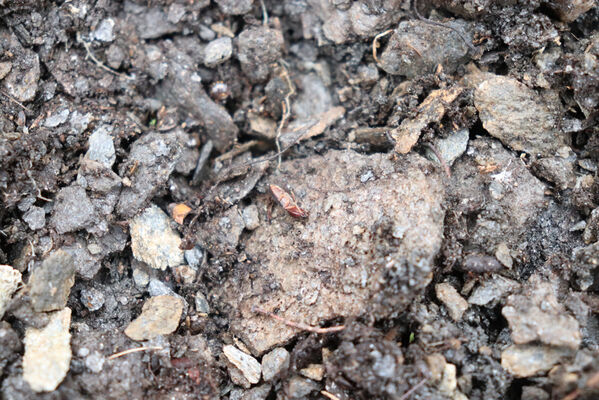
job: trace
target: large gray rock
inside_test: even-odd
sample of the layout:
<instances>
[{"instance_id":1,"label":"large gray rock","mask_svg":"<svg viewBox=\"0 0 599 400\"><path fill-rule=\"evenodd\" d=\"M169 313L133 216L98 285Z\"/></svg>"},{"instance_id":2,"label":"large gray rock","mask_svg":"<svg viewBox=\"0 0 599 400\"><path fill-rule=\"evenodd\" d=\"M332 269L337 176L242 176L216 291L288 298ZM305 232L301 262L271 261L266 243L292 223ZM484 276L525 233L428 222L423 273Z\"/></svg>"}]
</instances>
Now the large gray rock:
<instances>
[{"instance_id":1,"label":"large gray rock","mask_svg":"<svg viewBox=\"0 0 599 400\"><path fill-rule=\"evenodd\" d=\"M232 320L232 329L256 356L291 339L298 331L266 317L253 314L252 307L257 306L292 320L313 325L339 316L350 317L375 312L382 316L402 311L421 293L432 277L433 259L441 244L443 229L443 192L439 174L430 162L415 154L400 157L396 163L383 154L365 156L349 151L332 151L324 155L282 163L278 173L269 182L293 191L299 205L309 213L309 217L301 221L293 219L281 206L274 207L270 222L258 226L244 244L249 260L259 260L251 277L247 274L233 274L223 287L213 293L241 313ZM365 174L369 174L369 180L360 179Z\"/></svg>"},{"instance_id":2,"label":"large gray rock","mask_svg":"<svg viewBox=\"0 0 599 400\"><path fill-rule=\"evenodd\" d=\"M58 250L46 258L39 267L35 269L32 273L28 283L29 289L29 293L33 307L38 312L44 312L62 309L65 307L72 287L74 283L75 271L75 267L72 256L64 251Z\"/></svg>"},{"instance_id":3,"label":"large gray rock","mask_svg":"<svg viewBox=\"0 0 599 400\"><path fill-rule=\"evenodd\" d=\"M51 223L59 234L71 232L90 227L95 221L96 217L96 213L92 203L88 197L85 190L81 187L77 185L71 185L60 190L56 197L51 219Z\"/></svg>"}]
</instances>

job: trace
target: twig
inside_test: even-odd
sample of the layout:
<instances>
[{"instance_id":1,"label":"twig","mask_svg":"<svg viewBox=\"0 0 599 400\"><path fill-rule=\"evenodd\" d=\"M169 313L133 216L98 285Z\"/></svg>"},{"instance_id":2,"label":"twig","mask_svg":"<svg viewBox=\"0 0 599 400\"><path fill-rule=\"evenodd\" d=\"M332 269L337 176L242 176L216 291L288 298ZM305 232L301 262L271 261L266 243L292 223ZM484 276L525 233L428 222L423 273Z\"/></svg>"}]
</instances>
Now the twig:
<instances>
[{"instance_id":1,"label":"twig","mask_svg":"<svg viewBox=\"0 0 599 400\"><path fill-rule=\"evenodd\" d=\"M288 326L294 328L302 330L319 334L324 334L337 332L341 331L345 329L345 325L334 326L325 328L316 327L309 325L295 322L288 320L273 313L265 310L257 306L252 307L252 311L269 317L283 323Z\"/></svg>"},{"instance_id":2,"label":"twig","mask_svg":"<svg viewBox=\"0 0 599 400\"><path fill-rule=\"evenodd\" d=\"M243 153L248 150L252 147L260 143L260 140L252 140L235 147L226 153L221 155L214 160L217 162L221 162L232 158L238 155Z\"/></svg>"},{"instance_id":3,"label":"twig","mask_svg":"<svg viewBox=\"0 0 599 400\"><path fill-rule=\"evenodd\" d=\"M393 31L393 29L389 29L375 36L372 43L372 54L375 61L378 65L379 61L377 55L378 44L378 40L383 37L387 35Z\"/></svg>"},{"instance_id":4,"label":"twig","mask_svg":"<svg viewBox=\"0 0 599 400\"><path fill-rule=\"evenodd\" d=\"M32 110L25 106L20 102L17 100L12 96L3 90L0 90L0 93L19 106L24 110L31 113L32 111Z\"/></svg>"},{"instance_id":5,"label":"twig","mask_svg":"<svg viewBox=\"0 0 599 400\"><path fill-rule=\"evenodd\" d=\"M119 352L112 355L106 358L109 360L115 359L120 357L126 355L133 353L138 352L149 350L163 350L163 347L141 347L137 348L134 348Z\"/></svg>"},{"instance_id":6,"label":"twig","mask_svg":"<svg viewBox=\"0 0 599 400\"><path fill-rule=\"evenodd\" d=\"M416 15L420 20L426 23L437 26L452 30L457 33L467 46L473 53L474 55L478 54L478 51L462 33L458 29L446 24L439 22L433 21L429 19L423 17L418 10L418 0L414 0L413 4L413 8Z\"/></svg>"},{"instance_id":7,"label":"twig","mask_svg":"<svg viewBox=\"0 0 599 400\"><path fill-rule=\"evenodd\" d=\"M405 393L398 399L401 400L406 400L416 391L423 385L424 385L428 378L423 378L421 381Z\"/></svg>"},{"instance_id":8,"label":"twig","mask_svg":"<svg viewBox=\"0 0 599 400\"><path fill-rule=\"evenodd\" d=\"M266 6L264 2L264 0L260 0L261 4L262 11L263 17L263 25L266 26L268 25L268 20L269 18Z\"/></svg>"},{"instance_id":9,"label":"twig","mask_svg":"<svg viewBox=\"0 0 599 400\"><path fill-rule=\"evenodd\" d=\"M321 390L320 394L321 393L324 396L332 400L341 400L338 397L329 392L325 390Z\"/></svg>"},{"instance_id":10,"label":"twig","mask_svg":"<svg viewBox=\"0 0 599 400\"><path fill-rule=\"evenodd\" d=\"M277 128L276 136L276 140L277 152L279 153L277 169L281 163L281 158L280 137L284 126L287 120L290 116L291 107L290 104L290 97L295 94L295 89L291 81L289 76L288 71L283 61L281 59L280 64L283 71L280 76L286 80L288 87L289 91L286 95L282 104L283 114L280 122Z\"/></svg>"},{"instance_id":11,"label":"twig","mask_svg":"<svg viewBox=\"0 0 599 400\"><path fill-rule=\"evenodd\" d=\"M125 78L129 80L133 80L136 79L132 77L123 73L121 73L107 66L97 59L93 53L90 47L89 43L82 39L80 34L78 31L77 36L77 42L83 45L87 53L87 55L97 66L114 75Z\"/></svg>"},{"instance_id":12,"label":"twig","mask_svg":"<svg viewBox=\"0 0 599 400\"><path fill-rule=\"evenodd\" d=\"M448 165L440 153L432 143L425 143L424 145L430 149L435 155L437 157L443 168L449 179L450 177L451 179L451 173L450 169Z\"/></svg>"}]
</instances>

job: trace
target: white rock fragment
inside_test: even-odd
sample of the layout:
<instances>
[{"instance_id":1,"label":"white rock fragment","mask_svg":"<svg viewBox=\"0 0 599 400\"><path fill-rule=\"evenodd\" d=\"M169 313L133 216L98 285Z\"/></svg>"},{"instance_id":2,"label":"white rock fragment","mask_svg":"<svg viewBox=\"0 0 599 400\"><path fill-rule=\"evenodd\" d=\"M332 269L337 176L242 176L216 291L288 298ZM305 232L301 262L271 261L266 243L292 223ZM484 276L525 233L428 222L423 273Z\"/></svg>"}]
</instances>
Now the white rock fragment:
<instances>
[{"instance_id":1,"label":"white rock fragment","mask_svg":"<svg viewBox=\"0 0 599 400\"><path fill-rule=\"evenodd\" d=\"M173 267L184 264L184 253L179 247L181 243L180 237L170 226L170 219L161 209L154 205L151 205L131 221L130 227L131 237L131 245L133 254L136 259L146 263L153 268L164 270L168 267Z\"/></svg>"},{"instance_id":2,"label":"white rock fragment","mask_svg":"<svg viewBox=\"0 0 599 400\"><path fill-rule=\"evenodd\" d=\"M106 42L112 42L115 38L113 30L115 25L115 21L111 18L107 18L101 22L97 27L93 33L94 38L99 41Z\"/></svg>"},{"instance_id":3,"label":"white rock fragment","mask_svg":"<svg viewBox=\"0 0 599 400\"><path fill-rule=\"evenodd\" d=\"M18 286L21 281L21 273L17 270L8 265L0 265L0 319L2 318L6 308L13 294L16 290Z\"/></svg>"},{"instance_id":4,"label":"white rock fragment","mask_svg":"<svg viewBox=\"0 0 599 400\"><path fill-rule=\"evenodd\" d=\"M89 138L88 145L89 146L85 156L86 158L100 163L110 169L116 160L115 148L114 146L113 139L104 126L101 126L94 131Z\"/></svg>"},{"instance_id":5,"label":"white rock fragment","mask_svg":"<svg viewBox=\"0 0 599 400\"><path fill-rule=\"evenodd\" d=\"M231 364L236 367L251 384L255 384L260 381L261 371L261 365L255 358L241 351L232 345L227 345L223 347L223 353Z\"/></svg>"},{"instance_id":6,"label":"white rock fragment","mask_svg":"<svg viewBox=\"0 0 599 400\"><path fill-rule=\"evenodd\" d=\"M71 317L71 311L68 307L53 314L49 323L43 329L27 328L24 339L25 349L23 360L23 378L35 392L45 392L55 390L65 377L68 371L72 355L70 345L71 336L69 332Z\"/></svg>"}]
</instances>

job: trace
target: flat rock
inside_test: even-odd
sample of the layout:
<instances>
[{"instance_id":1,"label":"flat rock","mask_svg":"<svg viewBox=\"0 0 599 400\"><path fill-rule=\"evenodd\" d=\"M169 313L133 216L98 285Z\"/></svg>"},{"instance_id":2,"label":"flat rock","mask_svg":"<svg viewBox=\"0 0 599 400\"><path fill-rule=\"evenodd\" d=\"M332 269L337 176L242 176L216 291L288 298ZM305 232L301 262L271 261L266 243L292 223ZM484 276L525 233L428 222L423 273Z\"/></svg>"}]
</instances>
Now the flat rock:
<instances>
[{"instance_id":1,"label":"flat rock","mask_svg":"<svg viewBox=\"0 0 599 400\"><path fill-rule=\"evenodd\" d=\"M173 267L184 264L184 256L183 251L179 247L181 243L181 239L178 234L170 227L170 219L158 206L152 205L131 221L130 225L131 241L131 246L134 257L138 260L146 263L153 268L164 270L168 267Z\"/></svg>"},{"instance_id":2,"label":"flat rock","mask_svg":"<svg viewBox=\"0 0 599 400\"><path fill-rule=\"evenodd\" d=\"M77 185L71 185L60 190L56 197L51 218L51 223L59 234L71 232L90 227L96 219L96 213L93 205L83 188Z\"/></svg>"},{"instance_id":3,"label":"flat rock","mask_svg":"<svg viewBox=\"0 0 599 400\"><path fill-rule=\"evenodd\" d=\"M285 343L298 331L252 312L252 307L258 306L292 320L313 325L337 317L356 316L377 311L382 315L403 310L416 297L420 295L432 277L432 259L439 249L443 231L442 186L439 181L439 173L430 162L415 154L400 156L396 162L381 154L366 156L350 151L331 151L325 155L282 163L279 171L270 182L294 193L299 205L309 213L309 218L300 221L293 218L280 206L274 206L270 223L262 223L244 243L249 260L260 260L251 279L246 274L234 275L215 294L242 313L232 321L232 329L256 355ZM262 294L256 287L270 288ZM367 173L371 177L365 181L360 178ZM333 254L332 248L341 249Z\"/></svg>"},{"instance_id":4,"label":"flat rock","mask_svg":"<svg viewBox=\"0 0 599 400\"><path fill-rule=\"evenodd\" d=\"M215 1L219 8L224 14L231 15L240 15L245 14L251 11L253 4L254 0L215 0Z\"/></svg>"},{"instance_id":5,"label":"flat rock","mask_svg":"<svg viewBox=\"0 0 599 400\"><path fill-rule=\"evenodd\" d=\"M480 285L476 287L468 299L470 304L492 308L497 305L497 303L509 294L519 288L520 284L516 281L503 277L504 276L494 274L488 279L481 281Z\"/></svg>"},{"instance_id":6,"label":"flat rock","mask_svg":"<svg viewBox=\"0 0 599 400\"><path fill-rule=\"evenodd\" d=\"M122 216L131 217L151 199L158 190L162 189L176 165L181 153L181 146L175 133L162 134L155 132L150 132L137 139L133 144L128 159L121 167L119 173L121 177L125 177L129 172L133 171L130 177L130 185L122 189L116 208L117 212Z\"/></svg>"},{"instance_id":7,"label":"flat rock","mask_svg":"<svg viewBox=\"0 0 599 400\"><path fill-rule=\"evenodd\" d=\"M264 381L268 382L273 380L277 376L281 373L289 368L290 360L290 355L288 351L282 347L278 347L267 353L262 357L262 373Z\"/></svg>"},{"instance_id":8,"label":"flat rock","mask_svg":"<svg viewBox=\"0 0 599 400\"><path fill-rule=\"evenodd\" d=\"M68 307L53 314L48 324L43 329L27 328L24 339L25 351L23 358L23 378L35 392L45 392L55 390L65 377L69 369L72 354L70 346L70 340L71 336L69 332L71 317L71 311Z\"/></svg>"},{"instance_id":9,"label":"flat rock","mask_svg":"<svg viewBox=\"0 0 599 400\"><path fill-rule=\"evenodd\" d=\"M223 348L223 352L228 361L240 371L250 384L255 384L260 381L261 371L261 365L255 358L231 345L225 345Z\"/></svg>"},{"instance_id":10,"label":"flat rock","mask_svg":"<svg viewBox=\"0 0 599 400\"><path fill-rule=\"evenodd\" d=\"M453 132L446 138L434 138L433 143L447 165L450 166L466 151L469 139L469 129L460 129L460 130ZM440 162L432 150L427 149L427 158L436 162Z\"/></svg>"},{"instance_id":11,"label":"flat rock","mask_svg":"<svg viewBox=\"0 0 599 400\"><path fill-rule=\"evenodd\" d=\"M29 293L34 310L38 312L44 312L58 310L65 307L72 287L74 283L75 273L75 268L74 261L71 255L62 250L57 250L47 257L32 273L28 283L29 289Z\"/></svg>"},{"instance_id":12,"label":"flat rock","mask_svg":"<svg viewBox=\"0 0 599 400\"><path fill-rule=\"evenodd\" d=\"M17 62L12 64L12 68L2 82L8 93L21 103L25 103L34 100L38 87L38 82L40 78L40 65L38 55L32 51L27 49L23 49L23 55Z\"/></svg>"},{"instance_id":13,"label":"flat rock","mask_svg":"<svg viewBox=\"0 0 599 400\"><path fill-rule=\"evenodd\" d=\"M510 296L502 310L502 314L508 321L511 331L512 340L517 344L524 344L537 341L550 345L567 347L573 349L577 349L581 342L582 336L578 322L574 317L568 314L564 306L558 302L555 289L550 282L544 281L537 275L533 275L526 284L521 294L514 294Z\"/></svg>"},{"instance_id":14,"label":"flat rock","mask_svg":"<svg viewBox=\"0 0 599 400\"><path fill-rule=\"evenodd\" d=\"M23 219L28 225L31 230L36 230L40 229L44 227L46 222L45 215L45 211L43 208L35 206L31 206L27 212L23 215Z\"/></svg>"},{"instance_id":15,"label":"flat rock","mask_svg":"<svg viewBox=\"0 0 599 400\"><path fill-rule=\"evenodd\" d=\"M538 345L511 345L501 353L501 366L517 377L522 378L530 377L538 375L548 371L561 360L571 354L571 349Z\"/></svg>"},{"instance_id":16,"label":"flat rock","mask_svg":"<svg viewBox=\"0 0 599 400\"><path fill-rule=\"evenodd\" d=\"M445 305L448 311L451 318L455 321L459 321L462 317L463 313L468 309L468 303L457 291L453 286L447 283L441 283L434 286L437 298Z\"/></svg>"},{"instance_id":17,"label":"flat rock","mask_svg":"<svg viewBox=\"0 0 599 400\"><path fill-rule=\"evenodd\" d=\"M7 306L13 294L16 290L21 282L21 273L17 270L8 265L0 265L0 321L3 316Z\"/></svg>"},{"instance_id":18,"label":"flat rock","mask_svg":"<svg viewBox=\"0 0 599 400\"><path fill-rule=\"evenodd\" d=\"M116 159L115 149L112 137L104 126L100 126L91 134L88 143L88 148L85 157L90 160L96 161L109 168L111 168Z\"/></svg>"},{"instance_id":19,"label":"flat rock","mask_svg":"<svg viewBox=\"0 0 599 400\"><path fill-rule=\"evenodd\" d=\"M402 75L411 78L431 73L438 64L442 64L444 72L452 74L459 65L465 64L468 59L468 47L455 31L442 27L435 26L423 21L402 21L389 39L387 46L380 56L380 65L383 70L390 74ZM464 28L468 25L463 21L454 20L448 24L461 31L466 37L470 36Z\"/></svg>"},{"instance_id":20,"label":"flat rock","mask_svg":"<svg viewBox=\"0 0 599 400\"><path fill-rule=\"evenodd\" d=\"M475 91L474 101L485 130L492 136L500 140L507 146L516 151L522 151L535 155L551 156L561 147L565 145L565 137L558 129L557 114L555 110L556 105L546 102L545 98L515 79L504 76L492 76L478 85Z\"/></svg>"},{"instance_id":21,"label":"flat rock","mask_svg":"<svg viewBox=\"0 0 599 400\"><path fill-rule=\"evenodd\" d=\"M167 295L163 295L149 298L143 305L141 314L126 327L125 334L132 339L137 341L150 340L160 335L167 335L173 332L177 329L183 310L183 301L179 297Z\"/></svg>"}]
</instances>

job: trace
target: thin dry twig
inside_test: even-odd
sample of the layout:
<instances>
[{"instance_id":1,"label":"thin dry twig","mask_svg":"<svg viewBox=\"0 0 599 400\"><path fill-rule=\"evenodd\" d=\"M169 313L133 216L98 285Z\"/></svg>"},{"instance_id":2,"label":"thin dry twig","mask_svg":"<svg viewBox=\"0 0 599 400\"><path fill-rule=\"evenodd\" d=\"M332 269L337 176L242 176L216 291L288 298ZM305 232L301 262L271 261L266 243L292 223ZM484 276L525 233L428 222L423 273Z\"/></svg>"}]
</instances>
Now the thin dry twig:
<instances>
[{"instance_id":1,"label":"thin dry twig","mask_svg":"<svg viewBox=\"0 0 599 400\"><path fill-rule=\"evenodd\" d=\"M115 359L132 353L144 351L149 350L163 350L163 347L147 347L143 346L145 347L134 348L126 350L113 354L106 359L110 360Z\"/></svg>"},{"instance_id":2,"label":"thin dry twig","mask_svg":"<svg viewBox=\"0 0 599 400\"><path fill-rule=\"evenodd\" d=\"M321 334L333 333L341 331L345 329L345 325L334 326L325 328L317 327L301 323L291 321L277 315L271 312L265 310L255 305L252 309L253 312L261 314L283 323L288 326L294 328L314 333Z\"/></svg>"},{"instance_id":3,"label":"thin dry twig","mask_svg":"<svg viewBox=\"0 0 599 400\"><path fill-rule=\"evenodd\" d=\"M375 61L378 65L379 61L377 55L378 44L378 40L383 37L387 35L393 31L393 29L389 29L385 31L376 35L373 40L372 45L372 54Z\"/></svg>"},{"instance_id":4,"label":"thin dry twig","mask_svg":"<svg viewBox=\"0 0 599 400\"><path fill-rule=\"evenodd\" d=\"M429 378L423 378L422 380L409 390L400 397L399 400L406 400L415 392L422 386L425 384L428 379Z\"/></svg>"},{"instance_id":5,"label":"thin dry twig","mask_svg":"<svg viewBox=\"0 0 599 400\"><path fill-rule=\"evenodd\" d=\"M280 63L279 63L282 69L281 77L285 79L289 90L284 99L282 103L283 114L280 122L277 128L276 137L276 141L277 151L279 154L278 159L278 163L277 168L281 165L281 158L280 137L284 126L290 116L291 107L290 104L290 97L295 94L295 89L292 83L287 70L285 64L281 59Z\"/></svg>"},{"instance_id":6,"label":"thin dry twig","mask_svg":"<svg viewBox=\"0 0 599 400\"><path fill-rule=\"evenodd\" d=\"M418 10L418 0L414 0L413 4L413 8L416 15L420 20L426 23L437 26L452 30L457 33L462 40L473 53L474 55L478 54L477 48L473 46L467 38L457 29L449 25L439 22L433 21L429 19L423 17Z\"/></svg>"},{"instance_id":7,"label":"thin dry twig","mask_svg":"<svg viewBox=\"0 0 599 400\"><path fill-rule=\"evenodd\" d=\"M448 165L444 159L441 154L432 143L425 143L424 145L430 149L435 155L438 159L442 166L448 178L451 178L451 173L450 169Z\"/></svg>"},{"instance_id":8,"label":"thin dry twig","mask_svg":"<svg viewBox=\"0 0 599 400\"><path fill-rule=\"evenodd\" d=\"M91 49L89 43L82 39L80 33L77 33L77 42L82 44L87 52L87 56L99 67L110 73L123 78L130 80L136 79L132 77L123 73L121 73L107 66L98 59L96 58Z\"/></svg>"},{"instance_id":9,"label":"thin dry twig","mask_svg":"<svg viewBox=\"0 0 599 400\"><path fill-rule=\"evenodd\" d=\"M19 106L24 110L31 113L32 111L32 110L25 106L20 102L17 100L12 96L3 90L0 90L0 93Z\"/></svg>"},{"instance_id":10,"label":"thin dry twig","mask_svg":"<svg viewBox=\"0 0 599 400\"><path fill-rule=\"evenodd\" d=\"M331 393L325 390L321 390L320 394L321 393L324 396L332 400L341 400L338 397Z\"/></svg>"},{"instance_id":11,"label":"thin dry twig","mask_svg":"<svg viewBox=\"0 0 599 400\"><path fill-rule=\"evenodd\" d=\"M260 0L263 17L263 25L266 26L268 25L268 20L269 18L266 6L264 2L264 0Z\"/></svg>"},{"instance_id":12,"label":"thin dry twig","mask_svg":"<svg viewBox=\"0 0 599 400\"><path fill-rule=\"evenodd\" d=\"M214 160L217 162L221 162L232 158L238 155L243 153L261 142L258 140L251 140L240 145L236 146L228 152L221 155Z\"/></svg>"}]
</instances>

